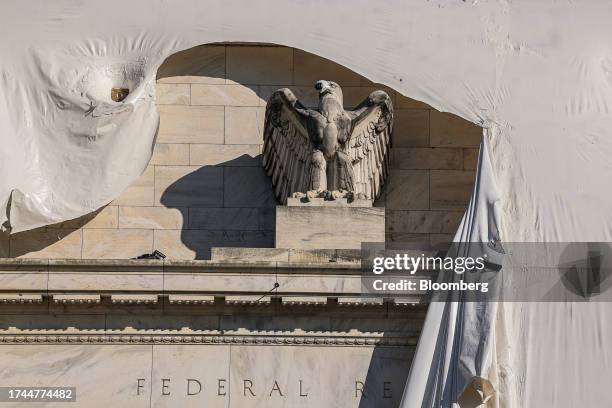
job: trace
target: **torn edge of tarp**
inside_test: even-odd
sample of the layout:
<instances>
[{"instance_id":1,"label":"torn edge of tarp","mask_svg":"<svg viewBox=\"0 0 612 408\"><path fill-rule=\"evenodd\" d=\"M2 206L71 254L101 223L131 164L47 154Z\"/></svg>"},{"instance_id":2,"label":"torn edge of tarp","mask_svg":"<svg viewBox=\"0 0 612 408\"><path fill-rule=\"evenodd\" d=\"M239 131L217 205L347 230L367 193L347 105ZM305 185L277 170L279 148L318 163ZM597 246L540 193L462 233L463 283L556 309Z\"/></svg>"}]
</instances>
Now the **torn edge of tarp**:
<instances>
[{"instance_id":1,"label":"torn edge of tarp","mask_svg":"<svg viewBox=\"0 0 612 408\"><path fill-rule=\"evenodd\" d=\"M430 304L402 400L401 408L420 408L473 408L493 403L498 389L494 365L495 353L495 326L497 307L496 302L435 302ZM475 183L469 204L454 239L455 242L468 243L499 243L501 239L501 200L497 188L489 145L489 139L496 136L497 129L494 125L484 129L480 149Z\"/></svg>"}]
</instances>

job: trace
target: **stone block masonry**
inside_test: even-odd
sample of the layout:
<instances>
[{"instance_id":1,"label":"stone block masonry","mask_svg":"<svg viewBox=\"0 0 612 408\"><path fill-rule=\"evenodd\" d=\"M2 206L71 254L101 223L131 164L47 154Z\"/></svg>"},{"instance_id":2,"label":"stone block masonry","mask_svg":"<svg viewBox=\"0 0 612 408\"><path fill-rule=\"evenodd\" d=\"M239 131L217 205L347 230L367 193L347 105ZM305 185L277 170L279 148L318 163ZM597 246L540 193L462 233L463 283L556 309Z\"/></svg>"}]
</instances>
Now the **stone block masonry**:
<instances>
[{"instance_id":1,"label":"stone block masonry","mask_svg":"<svg viewBox=\"0 0 612 408\"><path fill-rule=\"evenodd\" d=\"M266 99L278 88L289 87L306 106L316 106L318 98L313 85L317 79L333 80L342 86L346 109L353 107L375 89L383 89L392 97L395 109L395 128L391 160L391 174L383 195L373 206L385 208L385 233L388 241L443 241L451 238L457 227L469 198L475 173L481 129L453 115L436 111L424 103L407 98L386 87L379 85L336 63L303 51L286 47L263 45L210 45L196 47L170 56L158 70L156 101L160 116L160 127L149 165L140 177L116 199L106 207L79 219L10 236L0 234L0 257L93 258L130 258L157 248L173 259L210 258L211 247L274 247L276 207L269 180L260 165Z\"/></svg>"},{"instance_id":2,"label":"stone block masonry","mask_svg":"<svg viewBox=\"0 0 612 408\"><path fill-rule=\"evenodd\" d=\"M384 208L344 206L323 206L278 206L276 210L276 232L275 247L280 248L303 249L361 249L361 242L383 242L385 238L385 212Z\"/></svg>"}]
</instances>

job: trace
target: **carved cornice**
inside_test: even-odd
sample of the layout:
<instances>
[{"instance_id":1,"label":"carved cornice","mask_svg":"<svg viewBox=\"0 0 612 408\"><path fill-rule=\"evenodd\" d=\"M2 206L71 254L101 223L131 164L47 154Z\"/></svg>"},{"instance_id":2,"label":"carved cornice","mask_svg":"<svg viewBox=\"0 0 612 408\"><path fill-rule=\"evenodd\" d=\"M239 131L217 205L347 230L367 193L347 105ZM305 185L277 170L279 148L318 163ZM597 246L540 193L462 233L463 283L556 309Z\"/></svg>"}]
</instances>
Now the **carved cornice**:
<instances>
[{"instance_id":1,"label":"carved cornice","mask_svg":"<svg viewBox=\"0 0 612 408\"><path fill-rule=\"evenodd\" d=\"M97 304L101 302L101 296L96 294L95 295L89 294L58 294L53 296L53 302L60 304Z\"/></svg>"},{"instance_id":2,"label":"carved cornice","mask_svg":"<svg viewBox=\"0 0 612 408\"><path fill-rule=\"evenodd\" d=\"M154 305L167 298L170 305L207 305L215 303L215 298L225 298L226 305L263 306L271 303L271 296L281 298L281 304L289 306L318 306L328 304L330 299L338 299L338 304L346 308L361 306L382 306L384 300L361 296L361 270L358 264L337 262L313 262L305 263L271 262L199 261L137 260L86 260L0 259L0 303L33 305L49 300L58 304L89 304L104 303L110 296L110 307L130 307L136 305ZM420 297L416 297L402 301L390 302L393 307L420 303Z\"/></svg>"},{"instance_id":3,"label":"carved cornice","mask_svg":"<svg viewBox=\"0 0 612 408\"><path fill-rule=\"evenodd\" d=\"M9 273L20 272L24 273L43 272L67 273L82 272L91 272L102 273L106 272L145 273L165 273L188 272L201 274L232 273L273 273L279 270L291 274L354 274L359 272L360 264L354 261L346 262L337 261L333 262L315 262L251 261L185 260L161 260L127 259L114 260L104 259L39 259L17 258L0 258L0 271Z\"/></svg>"},{"instance_id":4,"label":"carved cornice","mask_svg":"<svg viewBox=\"0 0 612 408\"><path fill-rule=\"evenodd\" d=\"M42 303L42 294L32 294L10 293L8 294L0 294L0 304L37 304Z\"/></svg>"},{"instance_id":5,"label":"carved cornice","mask_svg":"<svg viewBox=\"0 0 612 408\"><path fill-rule=\"evenodd\" d=\"M0 333L0 344L195 344L329 346L416 346L418 328L414 326L391 335L383 335L385 328L394 327L384 319L409 319L410 315L405 312L386 314L397 305L379 298L362 297L360 268L354 264L331 263L237 262L133 260L111 261L79 260L4 260L0 261L0 302L5 304L3 315L10 323ZM360 329L358 325L347 331L321 331L307 330L302 326L280 332L270 318L269 330L251 331L244 328L234 331L222 330L216 325L168 329L173 315L214 316L237 313L248 319L253 315L261 319L282 314L289 319L295 311L309 317L306 308L315 308L329 319L345 319L352 307L360 317L374 319L386 313L377 329ZM107 313L135 317L127 330L120 326L107 331L105 317ZM159 323L156 329L139 327L137 316L149 315L152 309L156 314L152 324ZM86 307L88 318L75 325L71 319L81 312ZM40 317L33 326L23 312ZM46 324L49 314L55 314L55 325ZM421 319L419 310L411 319ZM171 310L170 314L159 313Z\"/></svg>"},{"instance_id":6,"label":"carved cornice","mask_svg":"<svg viewBox=\"0 0 612 408\"><path fill-rule=\"evenodd\" d=\"M86 334L79 333L75 334L20 334L0 335L0 344L73 344L77 343L84 344L199 344L222 345L264 345L327 346L416 346L418 336L397 337L349 336L274 336L230 335L181 335L159 334Z\"/></svg>"},{"instance_id":7,"label":"carved cornice","mask_svg":"<svg viewBox=\"0 0 612 408\"><path fill-rule=\"evenodd\" d=\"M210 305L214 304L215 300L214 296L208 295L169 295L168 298L170 304L175 305Z\"/></svg>"},{"instance_id":8,"label":"carved cornice","mask_svg":"<svg viewBox=\"0 0 612 408\"><path fill-rule=\"evenodd\" d=\"M112 294L111 297L111 302L114 304L139 305L140 304L154 304L158 302L158 295L142 294Z\"/></svg>"}]
</instances>

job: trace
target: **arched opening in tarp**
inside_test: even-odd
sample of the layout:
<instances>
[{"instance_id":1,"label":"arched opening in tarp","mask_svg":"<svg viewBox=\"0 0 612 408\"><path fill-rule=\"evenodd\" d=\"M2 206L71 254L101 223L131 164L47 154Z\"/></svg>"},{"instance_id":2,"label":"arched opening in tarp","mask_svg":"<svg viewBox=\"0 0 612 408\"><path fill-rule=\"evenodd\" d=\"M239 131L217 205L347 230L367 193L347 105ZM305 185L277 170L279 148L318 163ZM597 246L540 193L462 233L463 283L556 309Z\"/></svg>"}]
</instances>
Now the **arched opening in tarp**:
<instances>
[{"instance_id":1,"label":"arched opening in tarp","mask_svg":"<svg viewBox=\"0 0 612 408\"><path fill-rule=\"evenodd\" d=\"M343 87L346 109L354 107L375 89L383 89L393 96L395 115L395 131L391 156L391 173L383 198L376 204L387 209L386 233L388 242L431 242L450 241L459 224L472 188L481 129L462 119L436 110L421 102L407 98L394 90L374 83L353 71L334 62L298 49L269 44L225 43L197 46L171 55L158 67L155 84L147 92L155 93L155 107L162 117L149 165L138 179L98 214L13 236L12 256L56 256L95 258L129 258L156 248L177 259L211 258L211 248L236 246L249 247L273 246L275 202L270 191L269 180L262 172L259 159L265 103L272 92L281 87L289 87L305 106L316 107L318 97L313 82L324 77L337 82ZM138 69L96 70L109 79L98 93L110 100L111 87L130 86L130 94L124 103L108 102L115 106L128 105L142 90L127 81ZM94 240L116 244L95 249ZM64 252L62 242L68 240L72 242ZM44 250L53 244L54 251Z\"/></svg>"},{"instance_id":2,"label":"arched opening in tarp","mask_svg":"<svg viewBox=\"0 0 612 408\"><path fill-rule=\"evenodd\" d=\"M273 229L273 214L276 203L271 194L270 183L260 166L259 149L262 143L263 119L267 99L277 88L288 87L306 107L316 107L319 99L313 84L319 79L326 78L336 81L343 89L346 109L354 107L376 89L382 89L392 95L394 102L395 132L391 153L391 174L383 197L376 204L387 209L387 238L389 242L436 242L452 240L467 204L473 183L481 129L453 115L442 113L421 102L407 98L390 88L377 84L334 62L298 49L270 44L225 43L198 46L169 56L157 71L156 105L161 114L160 128L152 163L155 167L156 182L167 180L164 185L156 186L159 204L181 210L184 220L191 215L190 226L182 231L182 239L187 247L195 248L200 245L197 230L209 230L207 238L217 246L269 246ZM256 212L268 221L257 226L252 221ZM222 224L231 226L231 232L215 232ZM210 256L208 250L191 249L198 255ZM196 166L191 172L185 167L180 172L177 166ZM182 153L183 158L168 158ZM217 224L209 220L213 213ZM187 163L187 149L190 155Z\"/></svg>"}]
</instances>

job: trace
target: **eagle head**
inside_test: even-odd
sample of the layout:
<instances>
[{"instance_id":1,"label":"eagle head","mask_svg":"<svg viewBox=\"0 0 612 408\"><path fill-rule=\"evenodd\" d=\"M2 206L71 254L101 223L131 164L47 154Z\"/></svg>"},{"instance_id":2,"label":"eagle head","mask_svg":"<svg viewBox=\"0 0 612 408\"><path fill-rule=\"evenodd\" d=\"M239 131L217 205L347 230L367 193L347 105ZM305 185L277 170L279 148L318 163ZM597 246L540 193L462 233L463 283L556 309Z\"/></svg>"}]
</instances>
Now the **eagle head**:
<instances>
[{"instance_id":1,"label":"eagle head","mask_svg":"<svg viewBox=\"0 0 612 408\"><path fill-rule=\"evenodd\" d=\"M319 93L319 99L320 105L325 99L332 98L339 102L340 106L343 106L343 96L342 91L339 85L332 81L320 80L315 83L315 88Z\"/></svg>"}]
</instances>

